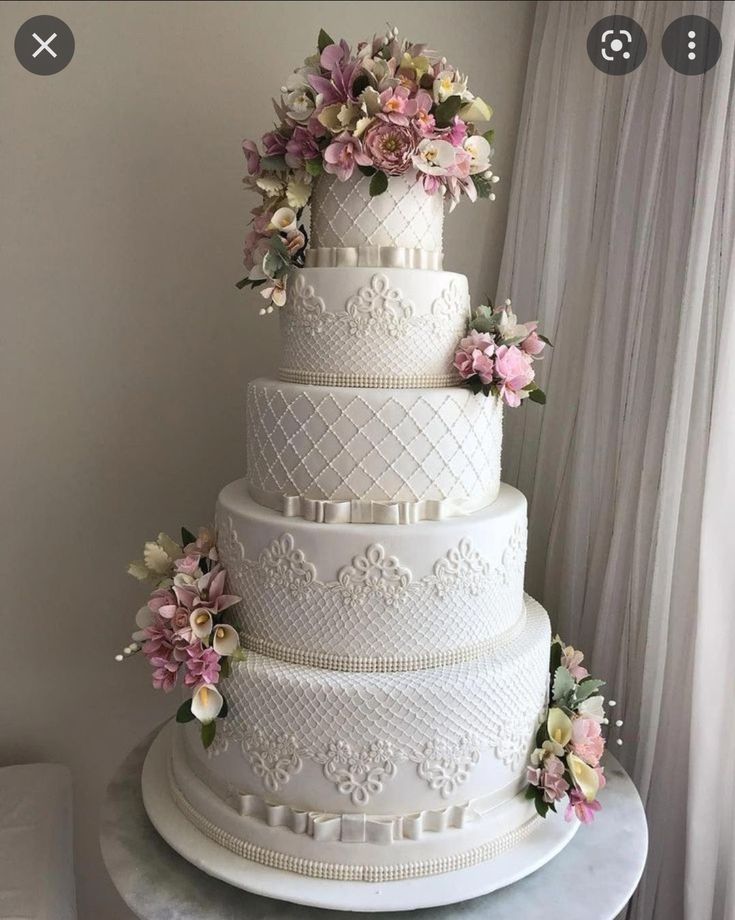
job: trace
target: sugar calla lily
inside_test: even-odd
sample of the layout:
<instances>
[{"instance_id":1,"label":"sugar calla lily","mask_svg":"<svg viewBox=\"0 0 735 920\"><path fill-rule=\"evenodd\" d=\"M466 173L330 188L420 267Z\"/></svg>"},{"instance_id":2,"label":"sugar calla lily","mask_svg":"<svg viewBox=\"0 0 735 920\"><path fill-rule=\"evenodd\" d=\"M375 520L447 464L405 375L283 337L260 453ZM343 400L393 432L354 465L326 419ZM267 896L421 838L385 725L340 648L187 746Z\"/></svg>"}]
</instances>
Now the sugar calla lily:
<instances>
[{"instance_id":1,"label":"sugar calla lily","mask_svg":"<svg viewBox=\"0 0 735 920\"><path fill-rule=\"evenodd\" d=\"M558 707L552 707L549 711L547 721L547 728L550 740L554 746L557 756L562 756L564 747L570 742L572 735L572 723L569 717Z\"/></svg>"},{"instance_id":2,"label":"sugar calla lily","mask_svg":"<svg viewBox=\"0 0 735 920\"><path fill-rule=\"evenodd\" d=\"M295 211L291 208L283 207L275 211L271 219L271 227L281 233L285 233L297 229L297 220Z\"/></svg>"},{"instance_id":3,"label":"sugar calla lily","mask_svg":"<svg viewBox=\"0 0 735 920\"><path fill-rule=\"evenodd\" d=\"M212 646L219 656L230 656L239 647L239 635L231 625L221 624L214 627L212 639Z\"/></svg>"},{"instance_id":4,"label":"sugar calla lily","mask_svg":"<svg viewBox=\"0 0 735 920\"><path fill-rule=\"evenodd\" d=\"M600 781L597 772L579 757L570 753L566 758L568 767L576 786L584 796L588 803L594 800L598 791Z\"/></svg>"},{"instance_id":5,"label":"sugar calla lily","mask_svg":"<svg viewBox=\"0 0 735 920\"><path fill-rule=\"evenodd\" d=\"M208 610L199 608L194 610L189 617L190 626L194 635L200 639L205 639L210 636L213 628L213 621L211 613Z\"/></svg>"},{"instance_id":6,"label":"sugar calla lily","mask_svg":"<svg viewBox=\"0 0 735 920\"><path fill-rule=\"evenodd\" d=\"M224 702L223 697L216 688L210 685L202 685L194 694L192 698L191 707L192 714L203 724L207 724L216 719L222 709Z\"/></svg>"}]
</instances>

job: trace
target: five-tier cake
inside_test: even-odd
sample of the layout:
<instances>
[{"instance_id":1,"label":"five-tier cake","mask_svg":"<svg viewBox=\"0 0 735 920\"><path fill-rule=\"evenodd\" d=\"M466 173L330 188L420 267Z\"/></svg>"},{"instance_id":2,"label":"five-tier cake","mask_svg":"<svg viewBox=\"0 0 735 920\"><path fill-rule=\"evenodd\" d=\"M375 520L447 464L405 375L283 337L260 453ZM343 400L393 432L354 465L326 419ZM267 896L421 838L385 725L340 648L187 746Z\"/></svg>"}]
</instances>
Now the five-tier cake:
<instances>
[{"instance_id":1,"label":"five-tier cake","mask_svg":"<svg viewBox=\"0 0 735 920\"><path fill-rule=\"evenodd\" d=\"M542 607L522 592L526 542L526 501L518 491L500 483L501 405L457 386L451 359L469 318L467 278L441 269L442 209L414 216L411 239L403 239L400 213L416 190L405 179L392 179L381 216L372 214L363 176L352 182L316 185L309 266L293 270L281 322L283 364L277 377L252 381L247 393L247 476L222 489L216 519L220 558L229 574L230 590L242 598L231 619L249 653L227 681L228 719L206 751L194 726L176 726L170 756L169 789L182 814L208 838L251 861L321 879L382 882L452 872L490 859L525 840L540 819L524 794L526 761L546 705L550 627ZM393 267L431 261L435 268Z\"/></svg>"}]
</instances>

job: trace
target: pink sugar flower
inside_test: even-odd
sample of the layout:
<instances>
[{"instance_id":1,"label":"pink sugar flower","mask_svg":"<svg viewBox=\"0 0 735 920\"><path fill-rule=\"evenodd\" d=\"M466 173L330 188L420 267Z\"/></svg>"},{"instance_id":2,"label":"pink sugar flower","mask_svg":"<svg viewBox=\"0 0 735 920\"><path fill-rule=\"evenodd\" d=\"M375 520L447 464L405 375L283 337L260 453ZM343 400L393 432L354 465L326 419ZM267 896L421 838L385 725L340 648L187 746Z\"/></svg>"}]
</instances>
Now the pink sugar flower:
<instances>
[{"instance_id":1,"label":"pink sugar flower","mask_svg":"<svg viewBox=\"0 0 735 920\"><path fill-rule=\"evenodd\" d=\"M580 665L584 658L584 654L580 651L575 649L571 646L565 646L562 651L561 664L569 671L571 675L576 681L580 681L588 676L588 670Z\"/></svg>"},{"instance_id":2,"label":"pink sugar flower","mask_svg":"<svg viewBox=\"0 0 735 920\"><path fill-rule=\"evenodd\" d=\"M520 343L520 348L527 354L535 357L541 353L545 347L545 342L538 336L537 331L538 323L535 321L523 323L530 334Z\"/></svg>"},{"instance_id":3,"label":"pink sugar flower","mask_svg":"<svg viewBox=\"0 0 735 920\"><path fill-rule=\"evenodd\" d=\"M503 345L495 352L495 371L501 382L500 391L501 396L510 407L518 407L521 402L520 392L534 379L534 372L527 357L515 346L507 346Z\"/></svg>"},{"instance_id":4,"label":"pink sugar flower","mask_svg":"<svg viewBox=\"0 0 735 920\"><path fill-rule=\"evenodd\" d=\"M315 139L309 131L304 126L297 126L294 130L293 134L286 145L286 152L285 159L288 166L294 169L302 167L306 161L314 160L320 157L320 152L319 147Z\"/></svg>"},{"instance_id":5,"label":"pink sugar flower","mask_svg":"<svg viewBox=\"0 0 735 920\"><path fill-rule=\"evenodd\" d=\"M196 586L199 596L195 601L192 608L205 607L215 616L242 600L239 596L226 594L224 592L227 574L225 570L218 564L213 567L210 572L204 575L197 581Z\"/></svg>"},{"instance_id":6,"label":"pink sugar flower","mask_svg":"<svg viewBox=\"0 0 735 920\"><path fill-rule=\"evenodd\" d=\"M438 192L443 186L442 178L438 176L425 173L420 174L420 180L424 190L427 194L432 195Z\"/></svg>"},{"instance_id":7,"label":"pink sugar flower","mask_svg":"<svg viewBox=\"0 0 735 920\"><path fill-rule=\"evenodd\" d=\"M267 156L285 156L288 137L277 131L271 131L264 134L262 140L264 151Z\"/></svg>"},{"instance_id":8,"label":"pink sugar flower","mask_svg":"<svg viewBox=\"0 0 735 920\"><path fill-rule=\"evenodd\" d=\"M604 740L601 735L601 726L593 719L581 717L572 720L572 751L589 765L593 767L597 767L604 751Z\"/></svg>"},{"instance_id":9,"label":"pink sugar flower","mask_svg":"<svg viewBox=\"0 0 735 920\"><path fill-rule=\"evenodd\" d=\"M540 778L540 786L543 790L543 797L544 801L550 804L562 798L569 788L569 785L563 777L565 767L562 761L554 755L550 755L544 760Z\"/></svg>"},{"instance_id":10,"label":"pink sugar flower","mask_svg":"<svg viewBox=\"0 0 735 920\"><path fill-rule=\"evenodd\" d=\"M415 149L417 138L413 130L409 127L400 124L379 120L375 120L366 131L364 142L365 150L368 156L368 163L389 175L400 175L406 172L411 164L411 159Z\"/></svg>"},{"instance_id":11,"label":"pink sugar flower","mask_svg":"<svg viewBox=\"0 0 735 920\"><path fill-rule=\"evenodd\" d=\"M589 824L593 822L595 813L601 810L601 805L596 799L589 803L585 797L579 790L572 788L569 793L569 801L565 813L565 821L571 821L574 814L582 824Z\"/></svg>"},{"instance_id":12,"label":"pink sugar flower","mask_svg":"<svg viewBox=\"0 0 735 920\"><path fill-rule=\"evenodd\" d=\"M472 364L474 372L479 376L482 384L489 384L493 382L494 362L487 352L479 349L475 349L472 354Z\"/></svg>"},{"instance_id":13,"label":"pink sugar flower","mask_svg":"<svg viewBox=\"0 0 735 920\"><path fill-rule=\"evenodd\" d=\"M461 147L467 136L467 128L465 122L456 115L446 133L442 135L444 139L449 141L454 147Z\"/></svg>"},{"instance_id":14,"label":"pink sugar flower","mask_svg":"<svg viewBox=\"0 0 735 920\"><path fill-rule=\"evenodd\" d=\"M154 613L160 612L161 607L177 603L173 591L169 588L159 588L154 591L149 598L148 605L149 609Z\"/></svg>"},{"instance_id":15,"label":"pink sugar flower","mask_svg":"<svg viewBox=\"0 0 735 920\"><path fill-rule=\"evenodd\" d=\"M379 95L379 102L383 116L387 120L397 125L408 126L410 118L416 115L418 108L416 99L410 99L410 89L403 84L398 86L386 89Z\"/></svg>"},{"instance_id":16,"label":"pink sugar flower","mask_svg":"<svg viewBox=\"0 0 735 920\"><path fill-rule=\"evenodd\" d=\"M458 371L462 379L467 380L475 374L472 354L462 350L456 352L453 365Z\"/></svg>"},{"instance_id":17,"label":"pink sugar flower","mask_svg":"<svg viewBox=\"0 0 735 920\"><path fill-rule=\"evenodd\" d=\"M242 147L246 158L247 170L250 175L258 175L260 171L260 156L255 142L247 139L243 141Z\"/></svg>"},{"instance_id":18,"label":"pink sugar flower","mask_svg":"<svg viewBox=\"0 0 735 920\"><path fill-rule=\"evenodd\" d=\"M213 685L218 683L220 672L219 655L211 648L204 648L201 641L197 640L186 648L187 658L185 663L186 671L184 682L186 686L198 688L204 684Z\"/></svg>"},{"instance_id":19,"label":"pink sugar flower","mask_svg":"<svg viewBox=\"0 0 735 920\"><path fill-rule=\"evenodd\" d=\"M495 344L492 336L488 333L482 333L472 329L467 336L460 341L458 348L463 351L469 354L478 349L488 355L492 355L495 348Z\"/></svg>"},{"instance_id":20,"label":"pink sugar flower","mask_svg":"<svg viewBox=\"0 0 735 920\"><path fill-rule=\"evenodd\" d=\"M177 573L192 575L197 571L199 564L201 558L197 555L187 555L175 561L174 566Z\"/></svg>"},{"instance_id":21,"label":"pink sugar flower","mask_svg":"<svg viewBox=\"0 0 735 920\"><path fill-rule=\"evenodd\" d=\"M338 135L323 153L325 171L331 174L335 174L340 181L346 181L351 177L356 165L368 166L371 164L370 157L364 153L361 141L346 131Z\"/></svg>"}]
</instances>

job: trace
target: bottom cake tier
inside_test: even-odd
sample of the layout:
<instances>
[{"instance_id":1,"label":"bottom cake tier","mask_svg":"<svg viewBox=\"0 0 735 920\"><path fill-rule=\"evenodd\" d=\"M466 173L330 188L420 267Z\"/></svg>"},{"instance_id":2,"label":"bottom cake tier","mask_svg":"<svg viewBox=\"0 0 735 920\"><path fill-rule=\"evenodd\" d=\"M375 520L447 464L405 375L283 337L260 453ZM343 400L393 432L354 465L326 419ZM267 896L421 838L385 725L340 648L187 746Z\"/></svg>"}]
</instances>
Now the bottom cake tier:
<instances>
[{"instance_id":1,"label":"bottom cake tier","mask_svg":"<svg viewBox=\"0 0 735 920\"><path fill-rule=\"evenodd\" d=\"M248 860L318 878L378 882L452 872L488 860L521 842L538 822L533 804L524 797L525 765L546 703L550 633L548 618L539 604L527 597L523 629L502 652L447 667L392 673L347 673L292 665L252 653L222 686L231 706L227 718L218 724L217 740L207 752L202 747L195 726L175 726L169 761L170 793L181 812L197 829L218 844Z\"/></svg>"}]
</instances>

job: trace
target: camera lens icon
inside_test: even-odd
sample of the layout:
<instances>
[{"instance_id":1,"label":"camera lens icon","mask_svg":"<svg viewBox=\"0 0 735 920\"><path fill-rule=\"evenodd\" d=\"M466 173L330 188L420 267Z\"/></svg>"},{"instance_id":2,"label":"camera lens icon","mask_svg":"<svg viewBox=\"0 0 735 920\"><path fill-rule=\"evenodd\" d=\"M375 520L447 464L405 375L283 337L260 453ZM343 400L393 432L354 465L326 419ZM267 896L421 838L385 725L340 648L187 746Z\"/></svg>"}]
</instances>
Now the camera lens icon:
<instances>
[{"instance_id":1,"label":"camera lens icon","mask_svg":"<svg viewBox=\"0 0 735 920\"><path fill-rule=\"evenodd\" d=\"M605 17L595 24L588 34L587 43L587 51L591 61L600 71L610 75L624 75L633 71L642 63L647 51L647 40L643 29L631 18L619 15Z\"/></svg>"}]
</instances>

